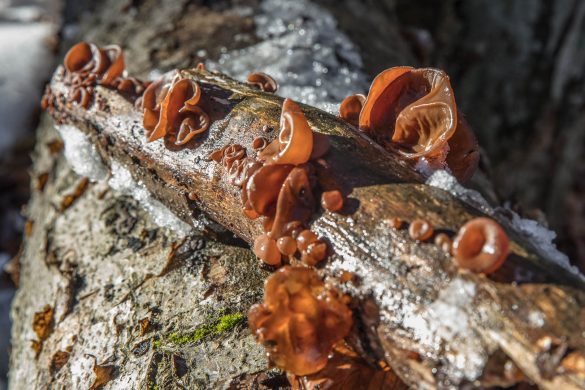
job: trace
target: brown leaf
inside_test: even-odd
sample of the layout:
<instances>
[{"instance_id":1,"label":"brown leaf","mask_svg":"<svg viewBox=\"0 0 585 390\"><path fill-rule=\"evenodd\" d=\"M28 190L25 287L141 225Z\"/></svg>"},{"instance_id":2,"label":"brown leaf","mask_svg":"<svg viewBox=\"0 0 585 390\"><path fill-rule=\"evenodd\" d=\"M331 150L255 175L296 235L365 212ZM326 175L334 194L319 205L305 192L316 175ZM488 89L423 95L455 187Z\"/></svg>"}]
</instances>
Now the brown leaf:
<instances>
[{"instance_id":1,"label":"brown leaf","mask_svg":"<svg viewBox=\"0 0 585 390\"><path fill-rule=\"evenodd\" d=\"M89 183L89 179L83 176L77 184L72 193L65 195L62 200L60 206L62 211L63 211L70 207L78 198L82 196L86 189Z\"/></svg>"},{"instance_id":2,"label":"brown leaf","mask_svg":"<svg viewBox=\"0 0 585 390\"><path fill-rule=\"evenodd\" d=\"M34 313L33 323L32 325L34 331L38 337L41 342L45 340L50 334L52 332L53 324L54 309L49 305L45 305L42 311Z\"/></svg>"},{"instance_id":3,"label":"brown leaf","mask_svg":"<svg viewBox=\"0 0 585 390\"><path fill-rule=\"evenodd\" d=\"M60 370L68 361L70 356L70 353L66 351L58 351L52 356L50 368L50 372L53 374Z\"/></svg>"},{"instance_id":4,"label":"brown leaf","mask_svg":"<svg viewBox=\"0 0 585 390\"><path fill-rule=\"evenodd\" d=\"M94 366L93 370L96 378L95 378L93 383L89 390L96 390L100 388L106 384L114 378L116 373L117 367L114 365L109 364L105 365L101 365L97 364L94 356Z\"/></svg>"}]
</instances>

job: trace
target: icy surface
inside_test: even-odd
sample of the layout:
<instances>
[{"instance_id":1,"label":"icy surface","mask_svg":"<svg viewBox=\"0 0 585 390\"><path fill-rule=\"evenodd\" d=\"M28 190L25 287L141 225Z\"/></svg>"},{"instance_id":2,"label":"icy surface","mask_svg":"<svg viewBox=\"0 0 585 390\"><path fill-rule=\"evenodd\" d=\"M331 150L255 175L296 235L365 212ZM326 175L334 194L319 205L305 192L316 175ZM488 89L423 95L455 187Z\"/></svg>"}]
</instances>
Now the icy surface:
<instances>
[{"instance_id":1,"label":"icy surface","mask_svg":"<svg viewBox=\"0 0 585 390\"><path fill-rule=\"evenodd\" d=\"M129 170L113 159L111 169L111 177L108 182L111 188L134 197L149 214L154 221L160 226L168 228L176 232L178 235L183 237L188 235L192 227L180 219L171 211L159 201L155 199L142 182L135 182Z\"/></svg>"},{"instance_id":2,"label":"icy surface","mask_svg":"<svg viewBox=\"0 0 585 390\"><path fill-rule=\"evenodd\" d=\"M108 171L95 147L86 135L80 130L74 126L68 125L62 125L56 127L64 143L65 148L64 153L72 168L78 175L87 177L94 181L102 180L107 177Z\"/></svg>"},{"instance_id":3,"label":"icy surface","mask_svg":"<svg viewBox=\"0 0 585 390\"><path fill-rule=\"evenodd\" d=\"M486 355L478 353L483 349L479 338L470 325L467 310L472 305L475 294L475 285L471 282L457 278L450 282L440 293L437 299L420 312L405 311L404 326L411 329L415 339L426 345L439 345L443 343L452 344L454 339L458 341L457 350L445 351L444 355L449 361L454 370L455 377L459 379L475 380L481 375L486 359Z\"/></svg>"},{"instance_id":4,"label":"icy surface","mask_svg":"<svg viewBox=\"0 0 585 390\"><path fill-rule=\"evenodd\" d=\"M112 188L135 198L159 226L168 228L174 231L180 236L186 236L191 231L191 227L179 218L160 202L154 198L143 183L135 181L128 170L114 160L111 169L111 176L108 183ZM65 146L65 155L69 163L77 174L87 177L94 181L108 179L108 171L95 147L84 133L76 127L69 125L63 125L57 127Z\"/></svg>"},{"instance_id":5,"label":"icy surface","mask_svg":"<svg viewBox=\"0 0 585 390\"><path fill-rule=\"evenodd\" d=\"M539 253L543 257L551 260L580 278L585 281L585 276L581 274L577 268L571 265L568 257L557 249L553 241L556 237L556 233L539 224L537 221L522 218L512 210L497 208L492 208L479 192L464 187L458 183L457 179L444 170L434 172L427 180L425 184L445 190L466 203L482 211L502 223L507 223L509 220L508 215L512 215L511 226L525 238Z\"/></svg>"},{"instance_id":6,"label":"icy surface","mask_svg":"<svg viewBox=\"0 0 585 390\"><path fill-rule=\"evenodd\" d=\"M219 70L243 81L252 72L261 71L271 75L279 84L279 95L289 97L297 101L315 106L334 114L338 113L338 104L349 94L366 92L369 86L366 76L361 70L362 62L357 49L350 41L348 37L337 29L335 20L330 13L317 5L306 0L289 1L285 0L266 0L261 3L261 10L254 18L261 43L246 48L224 53L217 62L208 64L209 69Z\"/></svg>"}]
</instances>

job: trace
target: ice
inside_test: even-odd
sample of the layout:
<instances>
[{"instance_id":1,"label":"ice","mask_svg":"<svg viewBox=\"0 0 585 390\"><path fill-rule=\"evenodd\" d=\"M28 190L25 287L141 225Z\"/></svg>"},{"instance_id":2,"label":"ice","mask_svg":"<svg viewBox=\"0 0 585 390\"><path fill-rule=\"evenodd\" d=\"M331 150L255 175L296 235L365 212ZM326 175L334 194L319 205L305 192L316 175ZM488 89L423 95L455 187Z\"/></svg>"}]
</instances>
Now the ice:
<instances>
[{"instance_id":1,"label":"ice","mask_svg":"<svg viewBox=\"0 0 585 390\"><path fill-rule=\"evenodd\" d=\"M155 199L143 183L134 180L129 170L113 159L111 169L111 177L109 170L104 164L97 150L88 137L80 129L70 125L61 125L56 128L63 139L65 149L64 154L72 168L78 175L87 177L94 181L101 181L109 178L108 183L112 188L135 198L159 226L171 229L180 236L187 236L192 228L177 216L159 201Z\"/></svg>"},{"instance_id":2,"label":"ice","mask_svg":"<svg viewBox=\"0 0 585 390\"><path fill-rule=\"evenodd\" d=\"M87 177L94 181L102 180L106 178L108 174L108 169L104 164L96 148L87 136L81 130L74 126L68 125L62 125L56 127L64 143L64 154L72 168L78 175Z\"/></svg>"},{"instance_id":3,"label":"ice","mask_svg":"<svg viewBox=\"0 0 585 390\"><path fill-rule=\"evenodd\" d=\"M131 196L137 200L140 204L150 215L157 225L173 230L179 236L184 237L188 235L192 230L191 226L180 219L170 210L159 201L155 199L143 183L134 180L129 170L115 160L112 160L111 173L111 177L108 183L112 188L120 192Z\"/></svg>"},{"instance_id":4,"label":"ice","mask_svg":"<svg viewBox=\"0 0 585 390\"><path fill-rule=\"evenodd\" d=\"M369 85L366 75L361 71L362 61L357 49L351 42L347 36L337 29L336 22L329 12L317 5L306 0L293 1L279 0L266 0L261 3L260 12L254 17L261 42L245 49L235 50L222 54L217 63L208 63L208 69L219 70L243 81L249 73L257 71L265 72L275 78L279 84L279 95L321 108L331 113L337 113L339 103L349 94L366 92Z\"/></svg>"}]
</instances>

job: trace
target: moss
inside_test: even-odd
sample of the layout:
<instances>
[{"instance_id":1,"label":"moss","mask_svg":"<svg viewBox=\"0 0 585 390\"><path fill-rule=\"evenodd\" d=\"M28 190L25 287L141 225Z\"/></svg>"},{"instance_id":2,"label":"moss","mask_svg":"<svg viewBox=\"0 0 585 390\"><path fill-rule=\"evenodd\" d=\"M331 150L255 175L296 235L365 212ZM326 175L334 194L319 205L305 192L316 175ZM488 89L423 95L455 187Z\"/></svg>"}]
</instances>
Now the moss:
<instances>
[{"instance_id":1,"label":"moss","mask_svg":"<svg viewBox=\"0 0 585 390\"><path fill-rule=\"evenodd\" d=\"M237 326L245 321L245 316L240 313L235 313L233 314L229 314L223 315L197 327L192 333L181 335L175 332L168 335L168 339L171 343L181 345L198 342L210 336L218 336L233 329Z\"/></svg>"},{"instance_id":2,"label":"moss","mask_svg":"<svg viewBox=\"0 0 585 390\"><path fill-rule=\"evenodd\" d=\"M157 340L153 341L152 345L155 350L160 349L161 345L161 341L160 340Z\"/></svg>"}]
</instances>

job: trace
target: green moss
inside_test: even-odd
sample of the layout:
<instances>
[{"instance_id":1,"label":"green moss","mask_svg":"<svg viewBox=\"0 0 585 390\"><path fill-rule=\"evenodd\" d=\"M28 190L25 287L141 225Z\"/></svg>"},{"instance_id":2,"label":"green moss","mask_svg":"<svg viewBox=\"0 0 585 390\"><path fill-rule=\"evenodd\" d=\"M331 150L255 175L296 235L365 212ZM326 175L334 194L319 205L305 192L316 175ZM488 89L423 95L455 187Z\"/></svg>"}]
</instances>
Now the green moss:
<instances>
[{"instance_id":1,"label":"green moss","mask_svg":"<svg viewBox=\"0 0 585 390\"><path fill-rule=\"evenodd\" d=\"M198 342L210 336L217 336L229 331L245 321L245 316L240 313L236 313L232 314L227 314L199 326L192 333L181 335L177 333L171 333L168 337L168 339L171 343L181 345Z\"/></svg>"},{"instance_id":2,"label":"green moss","mask_svg":"<svg viewBox=\"0 0 585 390\"><path fill-rule=\"evenodd\" d=\"M161 345L161 341L160 340L156 340L152 342L152 345L155 350L160 349Z\"/></svg>"}]
</instances>

